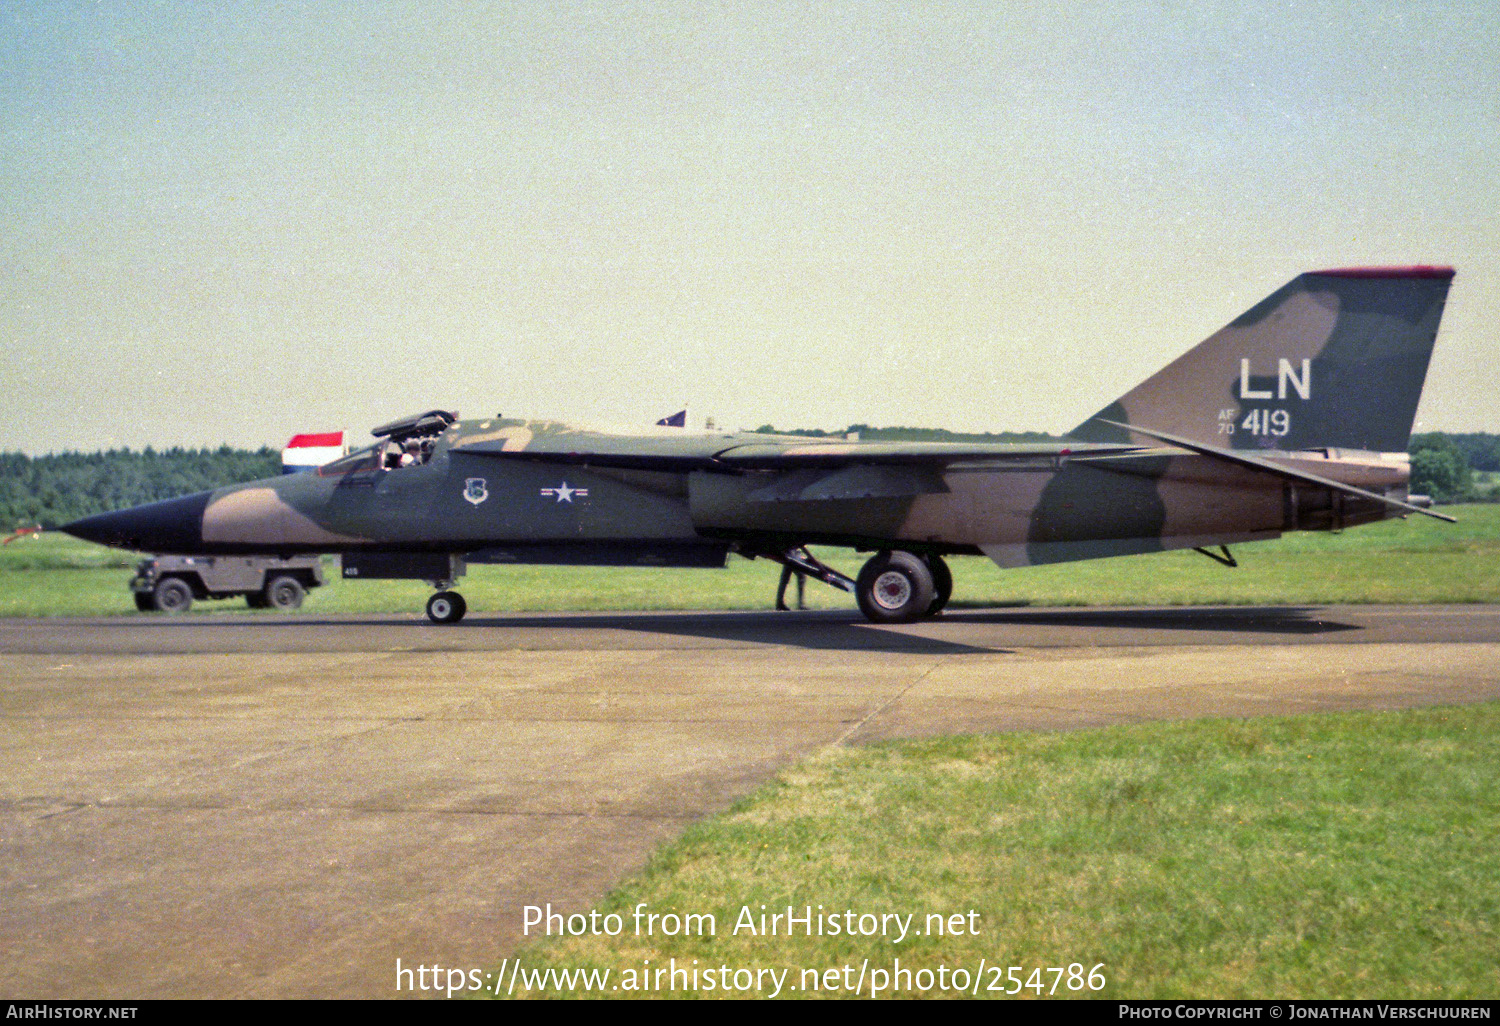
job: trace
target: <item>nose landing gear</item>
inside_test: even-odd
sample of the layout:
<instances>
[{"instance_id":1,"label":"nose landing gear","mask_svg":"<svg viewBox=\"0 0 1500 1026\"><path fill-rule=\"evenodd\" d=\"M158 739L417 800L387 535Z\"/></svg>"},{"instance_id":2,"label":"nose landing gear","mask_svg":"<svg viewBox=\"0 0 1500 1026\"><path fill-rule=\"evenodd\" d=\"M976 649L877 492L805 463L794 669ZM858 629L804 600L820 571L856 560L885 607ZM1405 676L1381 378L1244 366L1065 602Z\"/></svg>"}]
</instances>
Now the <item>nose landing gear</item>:
<instances>
[{"instance_id":1,"label":"nose landing gear","mask_svg":"<svg viewBox=\"0 0 1500 1026\"><path fill-rule=\"evenodd\" d=\"M448 556L448 576L428 579L437 591L429 599L426 605L426 613L431 621L438 624L451 624L459 622L466 614L467 604L462 595L452 589L458 578L463 574L465 567L460 556Z\"/></svg>"},{"instance_id":2,"label":"nose landing gear","mask_svg":"<svg viewBox=\"0 0 1500 1026\"><path fill-rule=\"evenodd\" d=\"M429 598L426 607L427 616L435 623L448 624L455 623L462 619L467 609L466 602L460 593L449 590L441 590Z\"/></svg>"},{"instance_id":3,"label":"nose landing gear","mask_svg":"<svg viewBox=\"0 0 1500 1026\"><path fill-rule=\"evenodd\" d=\"M344 579L385 579L422 580L428 582L436 591L426 603L426 614L433 623L455 624L465 616L467 605L463 597L451 589L467 568L463 556L456 553L416 551L353 550L343 554L341 572Z\"/></svg>"}]
</instances>

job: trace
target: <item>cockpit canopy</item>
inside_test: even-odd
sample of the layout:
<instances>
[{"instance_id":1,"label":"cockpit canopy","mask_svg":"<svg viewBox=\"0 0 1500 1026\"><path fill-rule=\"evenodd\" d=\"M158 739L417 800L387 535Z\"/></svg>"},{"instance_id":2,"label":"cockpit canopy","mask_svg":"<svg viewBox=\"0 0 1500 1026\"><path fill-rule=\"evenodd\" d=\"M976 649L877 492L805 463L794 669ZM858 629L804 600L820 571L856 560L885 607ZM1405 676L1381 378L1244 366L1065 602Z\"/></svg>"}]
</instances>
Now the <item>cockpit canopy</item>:
<instances>
[{"instance_id":1,"label":"cockpit canopy","mask_svg":"<svg viewBox=\"0 0 1500 1026\"><path fill-rule=\"evenodd\" d=\"M319 477L344 477L347 483L370 483L380 472L427 464L435 450L436 437L458 419L455 411L434 410L378 426L370 433L381 441L318 469Z\"/></svg>"},{"instance_id":2,"label":"cockpit canopy","mask_svg":"<svg viewBox=\"0 0 1500 1026\"><path fill-rule=\"evenodd\" d=\"M419 438L440 434L459 418L456 411L433 410L388 423L372 429L372 435L378 438L384 438L394 441L402 441L409 438Z\"/></svg>"}]
</instances>

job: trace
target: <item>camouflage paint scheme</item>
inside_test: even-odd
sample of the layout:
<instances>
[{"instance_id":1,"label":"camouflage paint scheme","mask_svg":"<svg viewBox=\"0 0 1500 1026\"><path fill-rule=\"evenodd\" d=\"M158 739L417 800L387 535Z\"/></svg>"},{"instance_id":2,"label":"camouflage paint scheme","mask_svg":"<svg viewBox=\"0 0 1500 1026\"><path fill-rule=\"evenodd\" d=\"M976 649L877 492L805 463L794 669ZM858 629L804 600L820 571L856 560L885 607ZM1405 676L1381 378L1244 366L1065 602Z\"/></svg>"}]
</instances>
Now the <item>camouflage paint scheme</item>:
<instances>
[{"instance_id":1,"label":"camouflage paint scheme","mask_svg":"<svg viewBox=\"0 0 1500 1026\"><path fill-rule=\"evenodd\" d=\"M1409 513L1405 451L1453 270L1416 266L1304 273L1055 443L1013 445L869 442L657 427L618 432L521 419L455 420L439 411L380 429L387 439L310 474L282 476L77 521L65 530L110 545L180 554L422 552L454 554L472 562L563 562L722 565L728 552L777 559L809 543L911 553L928 563L946 553L985 554L1004 567L1271 539L1286 531L1335 529ZM418 465L384 469L385 453L404 438L427 438L431 455Z\"/></svg>"}]
</instances>

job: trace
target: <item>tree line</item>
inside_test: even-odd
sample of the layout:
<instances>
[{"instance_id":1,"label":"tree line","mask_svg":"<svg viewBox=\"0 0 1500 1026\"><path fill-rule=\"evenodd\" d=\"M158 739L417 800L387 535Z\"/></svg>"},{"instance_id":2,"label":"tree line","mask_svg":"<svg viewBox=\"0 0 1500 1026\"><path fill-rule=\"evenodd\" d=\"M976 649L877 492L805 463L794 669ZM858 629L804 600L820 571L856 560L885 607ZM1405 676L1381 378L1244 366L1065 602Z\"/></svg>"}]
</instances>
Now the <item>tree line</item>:
<instances>
[{"instance_id":1,"label":"tree line","mask_svg":"<svg viewBox=\"0 0 1500 1026\"><path fill-rule=\"evenodd\" d=\"M279 452L266 446L252 452L223 446L217 449L115 449L87 454L72 452L36 457L15 453L0 453L0 529L39 525L50 530L80 517L276 475L280 472ZM1500 481L1485 478L1500 471L1500 435L1484 433L1459 434L1435 432L1412 436L1412 492L1430 495L1438 502L1500 501ZM779 431L766 424L756 431L831 438L854 434L867 441L941 441L1020 442L1055 440L1055 436L1035 432L959 433L941 429L855 425L841 431L798 429Z\"/></svg>"},{"instance_id":2,"label":"tree line","mask_svg":"<svg viewBox=\"0 0 1500 1026\"><path fill-rule=\"evenodd\" d=\"M1481 433L1455 434L1432 432L1412 436L1409 448L1411 463L1411 492L1430 496L1438 503L1474 501L1500 502L1500 482L1490 477L1500 470L1500 435ZM1476 478L1475 471L1481 472L1485 478Z\"/></svg>"},{"instance_id":3,"label":"tree line","mask_svg":"<svg viewBox=\"0 0 1500 1026\"><path fill-rule=\"evenodd\" d=\"M265 447L252 452L223 446L217 449L116 449L92 453L69 452L37 457L16 453L0 453L0 528L40 525L48 530L84 516L280 474L280 451Z\"/></svg>"}]
</instances>

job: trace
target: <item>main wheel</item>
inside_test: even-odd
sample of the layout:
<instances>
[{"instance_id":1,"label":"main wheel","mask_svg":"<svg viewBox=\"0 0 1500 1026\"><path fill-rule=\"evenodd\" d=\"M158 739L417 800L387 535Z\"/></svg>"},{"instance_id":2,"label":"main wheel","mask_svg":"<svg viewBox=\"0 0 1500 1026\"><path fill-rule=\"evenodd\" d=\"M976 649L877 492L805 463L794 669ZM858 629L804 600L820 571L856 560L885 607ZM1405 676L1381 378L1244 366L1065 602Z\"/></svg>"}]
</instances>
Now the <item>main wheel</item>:
<instances>
[{"instance_id":1,"label":"main wheel","mask_svg":"<svg viewBox=\"0 0 1500 1026\"><path fill-rule=\"evenodd\" d=\"M935 591L932 571L922 559L908 552L880 552L866 563L857 580L856 595L861 610L869 620L879 623L895 623L910 622L924 616L934 601Z\"/></svg>"},{"instance_id":2,"label":"main wheel","mask_svg":"<svg viewBox=\"0 0 1500 1026\"><path fill-rule=\"evenodd\" d=\"M180 578L172 577L164 579L157 584L153 593L154 608L165 613L183 613L189 610L193 601L193 593L188 583Z\"/></svg>"},{"instance_id":3,"label":"main wheel","mask_svg":"<svg viewBox=\"0 0 1500 1026\"><path fill-rule=\"evenodd\" d=\"M466 602L459 593L451 591L440 591L429 598L426 609L427 615L434 623L455 623L462 619L466 612Z\"/></svg>"},{"instance_id":4,"label":"main wheel","mask_svg":"<svg viewBox=\"0 0 1500 1026\"><path fill-rule=\"evenodd\" d=\"M288 612L296 610L302 603L306 590L296 578L286 575L277 575L266 583L264 590L265 599L269 606L279 611Z\"/></svg>"},{"instance_id":5,"label":"main wheel","mask_svg":"<svg viewBox=\"0 0 1500 1026\"><path fill-rule=\"evenodd\" d=\"M953 588L953 578L950 569L940 555L933 554L926 558L934 583L934 599L925 612L923 616L932 617L938 615L946 605L951 597Z\"/></svg>"}]
</instances>

